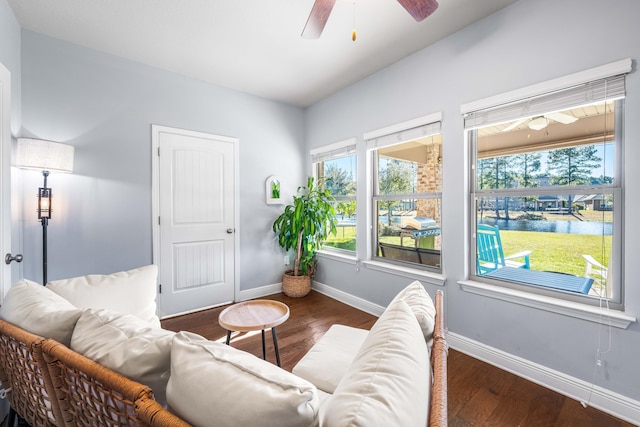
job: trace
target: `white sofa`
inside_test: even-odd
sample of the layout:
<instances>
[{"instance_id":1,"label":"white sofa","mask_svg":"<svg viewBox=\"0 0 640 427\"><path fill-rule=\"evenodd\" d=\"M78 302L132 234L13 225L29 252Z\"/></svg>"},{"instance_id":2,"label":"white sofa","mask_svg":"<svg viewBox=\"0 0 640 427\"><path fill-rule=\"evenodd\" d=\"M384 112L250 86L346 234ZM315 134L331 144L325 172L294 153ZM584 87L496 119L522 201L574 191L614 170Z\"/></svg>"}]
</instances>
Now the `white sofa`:
<instances>
[{"instance_id":1,"label":"white sofa","mask_svg":"<svg viewBox=\"0 0 640 427\"><path fill-rule=\"evenodd\" d=\"M207 426L403 426L446 425L446 345L441 329L442 311L437 314L433 302L419 282L415 282L399 292L369 332L335 324L297 364L291 373L250 354L189 332L176 333L161 329L155 313L155 287L157 270L154 265L112 275L94 275L53 282L44 287L30 281L22 281L11 288L0 311L0 318L34 334L57 341L134 381L150 386L157 400L168 407L171 412L192 425ZM439 324L433 351L441 356L433 377L430 356L436 318ZM438 384L436 394L432 385L434 377ZM437 300L441 308L441 292Z\"/></svg>"}]
</instances>

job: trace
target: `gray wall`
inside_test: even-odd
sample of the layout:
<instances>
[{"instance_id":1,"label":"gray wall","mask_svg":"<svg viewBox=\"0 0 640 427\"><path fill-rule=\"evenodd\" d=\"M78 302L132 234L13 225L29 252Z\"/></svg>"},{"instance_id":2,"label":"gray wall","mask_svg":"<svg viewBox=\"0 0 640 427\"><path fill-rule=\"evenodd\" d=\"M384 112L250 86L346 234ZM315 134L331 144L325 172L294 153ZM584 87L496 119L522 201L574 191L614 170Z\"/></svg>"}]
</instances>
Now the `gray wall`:
<instances>
[{"instance_id":1,"label":"gray wall","mask_svg":"<svg viewBox=\"0 0 640 427\"><path fill-rule=\"evenodd\" d=\"M265 179L275 173L281 178L285 192L291 193L301 184L306 173L302 156L304 112L300 109L187 78L23 30L22 35L22 82L23 116L21 136L31 136L70 144L75 147L74 174L52 174L48 182L53 191L55 209L48 228L49 280L92 274L109 273L148 264L152 261L151 186L151 123L239 138L240 260L241 290L278 283L284 268L280 249L273 242L274 233L269 228L282 207L265 205ZM42 185L42 176L35 172L23 171L24 260L24 277L41 281L41 229L35 213L37 187Z\"/></svg>"},{"instance_id":2,"label":"gray wall","mask_svg":"<svg viewBox=\"0 0 640 427\"><path fill-rule=\"evenodd\" d=\"M637 24L640 3L635 0L617 0L605 3L594 0L521 0L513 5L409 57L310 107L307 112L306 140L308 149L352 137L360 139L358 182L365 183L363 133L434 112L443 112L443 189L442 214L443 258L446 281L447 325L450 331L591 383L598 336L598 324L464 292L457 282L466 278L466 255L465 216L467 170L461 104L630 57L637 61L640 56L640 28ZM627 78L625 137L625 266L626 312L640 318L640 281L634 266L639 259L640 223L634 219L640 211L640 169L637 165L640 154L640 77L635 69ZM386 305L395 293L410 280L329 259L321 259L317 281L375 303ZM640 348L640 326L635 323L625 330L613 328L611 351L607 354L605 368L598 373L596 384L634 399L640 399L640 370L637 365ZM358 249L364 251L367 230L360 223ZM357 201L361 209L368 202L364 197ZM357 217L365 217L362 209Z\"/></svg>"}]
</instances>

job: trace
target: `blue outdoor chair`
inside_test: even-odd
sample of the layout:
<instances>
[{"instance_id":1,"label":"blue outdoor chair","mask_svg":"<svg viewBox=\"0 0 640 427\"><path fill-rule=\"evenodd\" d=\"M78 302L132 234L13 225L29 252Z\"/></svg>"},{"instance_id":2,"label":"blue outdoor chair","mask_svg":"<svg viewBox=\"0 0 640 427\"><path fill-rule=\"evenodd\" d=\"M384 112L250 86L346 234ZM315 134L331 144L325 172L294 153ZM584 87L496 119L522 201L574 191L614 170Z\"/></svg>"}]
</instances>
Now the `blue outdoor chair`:
<instances>
[{"instance_id":1,"label":"blue outdoor chair","mask_svg":"<svg viewBox=\"0 0 640 427\"><path fill-rule=\"evenodd\" d=\"M530 265L529 256L532 252L527 250L505 257L503 250L498 227L482 224L478 224L476 233L477 251L477 266L478 274L482 275L506 266L520 268L530 269ZM520 258L522 261L515 261Z\"/></svg>"}]
</instances>

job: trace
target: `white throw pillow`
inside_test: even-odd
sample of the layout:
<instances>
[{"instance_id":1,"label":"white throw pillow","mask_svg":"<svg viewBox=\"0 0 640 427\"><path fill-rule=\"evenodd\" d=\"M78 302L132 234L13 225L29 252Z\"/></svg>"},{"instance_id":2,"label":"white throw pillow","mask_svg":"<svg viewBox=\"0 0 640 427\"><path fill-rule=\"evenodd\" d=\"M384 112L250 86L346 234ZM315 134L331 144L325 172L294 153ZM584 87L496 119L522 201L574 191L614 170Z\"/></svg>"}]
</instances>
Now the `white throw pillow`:
<instances>
[{"instance_id":1,"label":"white throw pillow","mask_svg":"<svg viewBox=\"0 0 640 427\"><path fill-rule=\"evenodd\" d=\"M424 337L428 345L431 346L434 331L436 310L432 299L419 281L414 281L395 296L391 303L402 299L410 308L418 321L423 332Z\"/></svg>"},{"instance_id":2,"label":"white throw pillow","mask_svg":"<svg viewBox=\"0 0 640 427\"><path fill-rule=\"evenodd\" d=\"M319 403L317 389L310 383L274 365L248 353L218 342L209 341L198 335L186 331L175 334L172 346L171 365L171 375L167 389L167 400L172 411L193 425L205 427L213 425L220 427L254 426L269 427L305 427L316 426Z\"/></svg>"},{"instance_id":3,"label":"white throw pillow","mask_svg":"<svg viewBox=\"0 0 640 427\"><path fill-rule=\"evenodd\" d=\"M320 417L322 427L356 427L383 426L424 427L427 423L431 384L431 369L429 359L429 352L420 327L412 311L404 301L398 299L389 306L374 325L352 364L332 395L321 408Z\"/></svg>"},{"instance_id":4,"label":"white throw pillow","mask_svg":"<svg viewBox=\"0 0 640 427\"><path fill-rule=\"evenodd\" d=\"M151 326L146 322L132 315L118 313L103 309L86 309L79 318L71 339L71 349L115 371L128 378L148 386L153 390L156 400L166 406L166 387L170 374L171 341L176 333Z\"/></svg>"},{"instance_id":5,"label":"white throw pillow","mask_svg":"<svg viewBox=\"0 0 640 427\"><path fill-rule=\"evenodd\" d=\"M79 308L106 309L126 314L131 314L156 326L160 327L160 321L156 314L156 294L157 266L151 265L127 271L106 275L90 275L48 282L46 287L64 298Z\"/></svg>"},{"instance_id":6,"label":"white throw pillow","mask_svg":"<svg viewBox=\"0 0 640 427\"><path fill-rule=\"evenodd\" d=\"M38 283L27 280L22 280L11 287L5 297L4 302L0 309L0 318L32 333L47 338L51 338L68 346L71 340L72 332L82 311L63 298Z\"/></svg>"}]
</instances>

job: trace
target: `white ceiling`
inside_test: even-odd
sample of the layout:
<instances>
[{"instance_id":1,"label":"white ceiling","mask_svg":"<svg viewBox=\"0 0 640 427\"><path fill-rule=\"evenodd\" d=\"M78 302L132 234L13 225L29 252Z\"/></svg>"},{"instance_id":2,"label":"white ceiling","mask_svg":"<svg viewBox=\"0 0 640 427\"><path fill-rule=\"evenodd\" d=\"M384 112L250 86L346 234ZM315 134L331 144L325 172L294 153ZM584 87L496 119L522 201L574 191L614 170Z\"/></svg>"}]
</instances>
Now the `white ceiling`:
<instances>
[{"instance_id":1,"label":"white ceiling","mask_svg":"<svg viewBox=\"0 0 640 427\"><path fill-rule=\"evenodd\" d=\"M22 28L194 78L271 99L299 106L307 106L511 4L517 0L439 0L440 6L432 16L417 24L396 0L358 0L355 5L356 42L350 40L354 19L354 0L338 0L321 37L316 40L303 40L300 36L314 0L8 0Z\"/></svg>"}]
</instances>

